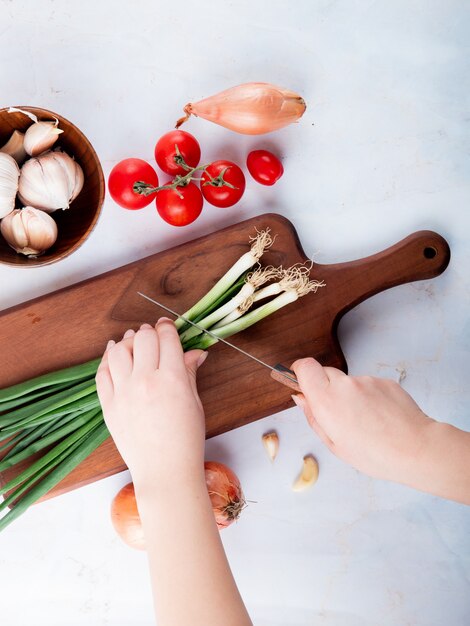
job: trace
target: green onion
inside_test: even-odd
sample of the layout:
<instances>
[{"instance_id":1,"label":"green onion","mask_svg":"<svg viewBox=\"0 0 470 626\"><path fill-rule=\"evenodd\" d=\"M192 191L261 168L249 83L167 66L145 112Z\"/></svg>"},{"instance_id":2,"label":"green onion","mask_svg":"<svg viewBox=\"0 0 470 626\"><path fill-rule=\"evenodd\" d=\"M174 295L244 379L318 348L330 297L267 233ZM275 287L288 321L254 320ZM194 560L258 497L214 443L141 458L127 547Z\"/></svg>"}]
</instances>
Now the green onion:
<instances>
[{"instance_id":1,"label":"green onion","mask_svg":"<svg viewBox=\"0 0 470 626\"><path fill-rule=\"evenodd\" d=\"M19 431L14 437L9 436L5 437L7 443L3 443L0 447L0 452L10 447L14 444L20 441L26 437L30 432L36 430L33 428Z\"/></svg>"},{"instance_id":2,"label":"green onion","mask_svg":"<svg viewBox=\"0 0 470 626\"><path fill-rule=\"evenodd\" d=\"M85 398L76 400L75 402L54 411L54 412L45 414L37 418L32 422L28 422L28 426L38 425L45 423L51 424L59 418L68 416L70 411L74 411L78 409L80 413L100 406L98 397L96 393L91 394Z\"/></svg>"},{"instance_id":3,"label":"green onion","mask_svg":"<svg viewBox=\"0 0 470 626\"><path fill-rule=\"evenodd\" d=\"M296 292L285 292L274 300L254 310L247 313L238 319L222 327L211 329L211 333L223 339L242 331L253 325L284 306L298 299ZM184 346L187 349L201 349L205 350L216 343L217 339L206 334L197 338L194 343L190 342Z\"/></svg>"},{"instance_id":4,"label":"green onion","mask_svg":"<svg viewBox=\"0 0 470 626\"><path fill-rule=\"evenodd\" d=\"M31 404L9 412L0 416L0 426L9 425L16 422L19 427L24 420L31 420L44 414L49 413L52 409L60 407L70 403L76 398L80 398L96 390L96 385L87 380L74 386L70 389L65 390Z\"/></svg>"},{"instance_id":5,"label":"green onion","mask_svg":"<svg viewBox=\"0 0 470 626\"><path fill-rule=\"evenodd\" d=\"M36 483L41 478L50 472L51 469L58 465L61 461L69 456L83 442L87 435L84 435L67 449L60 454L56 456L48 463L27 480L26 480L14 491L0 503L0 512L8 506L16 501L22 493L26 491ZM6 518L1 518L0 523ZM19 502L18 504L15 506L19 506Z\"/></svg>"},{"instance_id":6,"label":"green onion","mask_svg":"<svg viewBox=\"0 0 470 626\"><path fill-rule=\"evenodd\" d=\"M0 415L13 408L19 408L20 406L32 403L32 401L45 396L49 396L52 392L51 386L42 389L36 392L34 392L6 401L0 403ZM66 382L53 386L53 393L70 388L74 384L71 380Z\"/></svg>"},{"instance_id":7,"label":"green onion","mask_svg":"<svg viewBox=\"0 0 470 626\"><path fill-rule=\"evenodd\" d=\"M4 458L0 463L0 471L1 471L16 464L61 439L66 435L78 430L80 427L90 423L92 418L96 417L101 410L100 408L82 413L79 417L75 418L71 423L66 424L45 436L33 442L22 450L6 459ZM102 421L99 419L98 423Z\"/></svg>"},{"instance_id":8,"label":"green onion","mask_svg":"<svg viewBox=\"0 0 470 626\"><path fill-rule=\"evenodd\" d=\"M21 436L19 441L17 440L16 444L2 457L2 462L10 457L15 454L19 452L28 446L34 441L39 440L45 433L50 426L49 423L46 423L20 431ZM14 442L10 439L8 443L8 447L12 446ZM60 422L60 419L56 420Z\"/></svg>"},{"instance_id":9,"label":"green onion","mask_svg":"<svg viewBox=\"0 0 470 626\"><path fill-rule=\"evenodd\" d=\"M77 380L78 381L96 375L96 370L101 360L100 358L82 364L37 377L2 390L0 390L0 403L9 400L16 398L45 387L52 386L65 382Z\"/></svg>"},{"instance_id":10,"label":"green onion","mask_svg":"<svg viewBox=\"0 0 470 626\"><path fill-rule=\"evenodd\" d=\"M69 448L69 454L64 453L55 459L55 461L60 460L60 464L55 467L40 483L33 486L27 493L5 516L0 519L0 532L10 523L24 512L32 504L45 495L96 449L108 438L109 432L105 424L102 423L86 436L79 441L73 451L73 455ZM14 496L13 501L20 495L15 492ZM38 477L36 476L31 484L37 481Z\"/></svg>"},{"instance_id":11,"label":"green onion","mask_svg":"<svg viewBox=\"0 0 470 626\"><path fill-rule=\"evenodd\" d=\"M274 277L279 275L279 270L271 267L257 269L255 272L248 275L244 284L237 294L224 304L197 322L199 327L205 329L209 329L222 319L239 309L243 310L250 306L255 290L260 286ZM181 340L184 345L193 337L202 333L202 331L193 326L181 334Z\"/></svg>"},{"instance_id":12,"label":"green onion","mask_svg":"<svg viewBox=\"0 0 470 626\"><path fill-rule=\"evenodd\" d=\"M242 288L245 282L248 272L246 272L223 294L217 299L213 301L211 305L207 309L197 316L191 321L197 323L207 315L211 313L214 310L225 304L236 293ZM179 329L180 336L187 328L191 328L191 324L185 322Z\"/></svg>"},{"instance_id":13,"label":"green onion","mask_svg":"<svg viewBox=\"0 0 470 626\"><path fill-rule=\"evenodd\" d=\"M84 435L90 431L96 426L102 423L102 414L98 415L66 438L51 450L31 465L18 475L13 478L0 488L0 495L8 491L33 475L38 470L45 466L46 464L68 448Z\"/></svg>"},{"instance_id":14,"label":"green onion","mask_svg":"<svg viewBox=\"0 0 470 626\"><path fill-rule=\"evenodd\" d=\"M241 275L255 265L261 257L264 251L272 245L273 241L270 235L269 229L258 233L256 237L252 238L253 242L251 246L250 251L241 256L238 260L214 286L207 294L182 315L191 321L196 317L207 310L213 302L222 296L237 280ZM179 329L186 323L182 318L178 318L175 322L176 328Z\"/></svg>"}]
</instances>

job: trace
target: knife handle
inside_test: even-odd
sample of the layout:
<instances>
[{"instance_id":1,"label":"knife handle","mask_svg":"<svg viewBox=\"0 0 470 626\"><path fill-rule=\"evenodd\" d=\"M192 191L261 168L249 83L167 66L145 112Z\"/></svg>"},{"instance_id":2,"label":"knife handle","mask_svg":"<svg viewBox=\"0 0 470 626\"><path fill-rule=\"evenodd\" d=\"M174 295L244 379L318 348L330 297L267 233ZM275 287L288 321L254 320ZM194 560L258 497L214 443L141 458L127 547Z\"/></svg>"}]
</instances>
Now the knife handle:
<instances>
[{"instance_id":1,"label":"knife handle","mask_svg":"<svg viewBox=\"0 0 470 626\"><path fill-rule=\"evenodd\" d=\"M271 377L278 382L298 392L302 392L297 381L295 373L281 364L277 364L273 370L271 370Z\"/></svg>"}]
</instances>

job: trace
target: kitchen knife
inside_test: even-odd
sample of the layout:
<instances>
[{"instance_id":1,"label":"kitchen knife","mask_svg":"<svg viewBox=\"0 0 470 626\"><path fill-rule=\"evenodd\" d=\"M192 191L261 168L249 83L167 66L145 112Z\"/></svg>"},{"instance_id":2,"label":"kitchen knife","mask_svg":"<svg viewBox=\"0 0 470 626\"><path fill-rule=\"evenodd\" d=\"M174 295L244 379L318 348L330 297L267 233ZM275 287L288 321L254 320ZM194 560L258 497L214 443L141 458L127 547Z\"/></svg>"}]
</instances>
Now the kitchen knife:
<instances>
[{"instance_id":1,"label":"kitchen knife","mask_svg":"<svg viewBox=\"0 0 470 626\"><path fill-rule=\"evenodd\" d=\"M260 359L224 339L219 337L210 331L201 327L197 324L186 318L182 315L159 302L140 292L136 292L142 297L174 316L181 319L206 334L248 357L271 371L271 376L277 381L300 393L301 390L294 372L281 364L277 364L273 367Z\"/></svg>"}]
</instances>

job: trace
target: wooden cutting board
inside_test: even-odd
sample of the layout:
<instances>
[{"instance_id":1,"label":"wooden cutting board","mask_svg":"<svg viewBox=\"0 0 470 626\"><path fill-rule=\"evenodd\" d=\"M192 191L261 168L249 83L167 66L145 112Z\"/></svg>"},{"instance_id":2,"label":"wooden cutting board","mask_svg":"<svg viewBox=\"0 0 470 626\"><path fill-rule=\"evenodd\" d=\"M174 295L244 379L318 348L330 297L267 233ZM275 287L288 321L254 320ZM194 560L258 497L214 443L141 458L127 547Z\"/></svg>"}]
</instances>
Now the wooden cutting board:
<instances>
[{"instance_id":1,"label":"wooden cutting board","mask_svg":"<svg viewBox=\"0 0 470 626\"><path fill-rule=\"evenodd\" d=\"M1 388L41 374L96 358L102 353L109 338L119 339L128 327L136 328L143 322L154 323L163 312L136 294L140 291L182 313L199 299L249 246L249 237L268 226L277 236L273 247L263 257L263 264L290 266L307 260L293 225L287 219L275 214L264 214L180 246L159 253L9 309L0 314ZM337 326L342 316L358 303L379 292L402 283L435 277L444 271L450 260L449 246L441 236L431 231L419 231L384 251L360 260L328 265L313 264L311 276L327 284L315 294L310 294L233 338L235 344L270 364L282 363L288 366L297 358L313 355L323 363L346 371L347 365L337 339ZM223 344L210 347L210 355L198 374L198 384L205 411L208 438L280 411L292 405L290 390L270 378L269 371ZM125 466L112 441L109 439L50 493L50 497L124 470ZM0 474L1 484L18 472L17 467Z\"/></svg>"}]
</instances>

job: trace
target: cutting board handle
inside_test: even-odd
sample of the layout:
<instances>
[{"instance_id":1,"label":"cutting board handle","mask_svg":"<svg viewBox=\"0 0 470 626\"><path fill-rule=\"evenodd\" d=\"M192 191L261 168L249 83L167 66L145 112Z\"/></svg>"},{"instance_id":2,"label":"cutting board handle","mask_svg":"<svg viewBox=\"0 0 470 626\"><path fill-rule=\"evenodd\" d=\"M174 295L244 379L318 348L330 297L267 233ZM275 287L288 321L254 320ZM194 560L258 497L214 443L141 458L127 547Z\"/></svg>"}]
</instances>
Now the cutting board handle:
<instances>
[{"instance_id":1,"label":"cutting board handle","mask_svg":"<svg viewBox=\"0 0 470 626\"><path fill-rule=\"evenodd\" d=\"M336 322L345 313L369 297L389 288L414 281L433 278L439 275L447 268L450 258L450 249L446 240L436 232L424 230L415 232L394 245L383 251L367 257L350 262L336 264L328 267L336 269L326 281L328 289L338 289L342 296L338 303ZM318 271L321 275L321 266Z\"/></svg>"}]
</instances>

